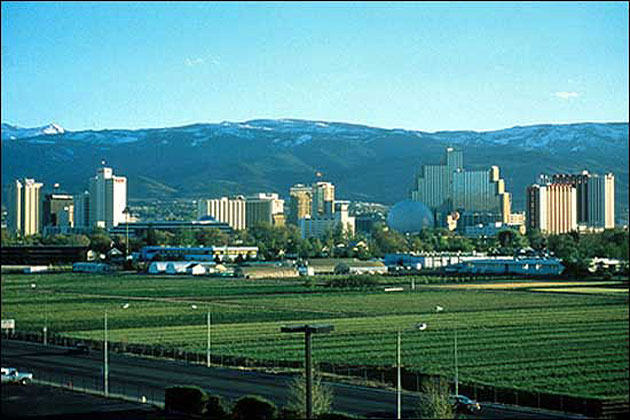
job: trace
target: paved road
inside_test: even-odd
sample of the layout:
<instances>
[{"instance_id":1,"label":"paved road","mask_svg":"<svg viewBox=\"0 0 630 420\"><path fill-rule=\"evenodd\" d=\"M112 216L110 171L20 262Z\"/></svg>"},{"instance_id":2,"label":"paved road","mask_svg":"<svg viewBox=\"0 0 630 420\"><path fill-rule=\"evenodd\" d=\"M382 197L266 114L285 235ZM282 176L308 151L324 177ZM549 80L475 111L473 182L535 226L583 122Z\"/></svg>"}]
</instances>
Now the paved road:
<instances>
[{"instance_id":1,"label":"paved road","mask_svg":"<svg viewBox=\"0 0 630 420\"><path fill-rule=\"evenodd\" d=\"M250 394L260 395L274 402L280 407L286 404L287 387L290 376L216 367L210 368L177 361L148 359L132 356L109 353L109 393L135 397L146 396L149 400L164 402L164 388L176 384L197 385L231 400ZM103 361L101 352L93 352L89 355L70 355L62 348L12 340L2 340L0 358L3 366L10 366L34 373L35 378L60 383L72 383L74 387L103 390ZM335 383L329 383L334 391L334 410L375 418L395 418L395 391ZM493 404L482 404L483 408L479 416L465 416L471 418L583 418L576 416L529 410ZM419 401L416 393L403 393L403 417L414 418Z\"/></svg>"}]
</instances>

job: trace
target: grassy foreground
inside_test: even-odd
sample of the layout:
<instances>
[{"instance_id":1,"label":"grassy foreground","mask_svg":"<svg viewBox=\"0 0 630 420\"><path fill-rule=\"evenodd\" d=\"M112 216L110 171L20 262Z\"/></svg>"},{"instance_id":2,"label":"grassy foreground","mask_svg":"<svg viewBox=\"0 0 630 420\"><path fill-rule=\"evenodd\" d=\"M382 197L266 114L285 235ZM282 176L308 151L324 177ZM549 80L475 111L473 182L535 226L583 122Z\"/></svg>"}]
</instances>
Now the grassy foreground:
<instances>
[{"instance_id":1,"label":"grassy foreground","mask_svg":"<svg viewBox=\"0 0 630 420\"><path fill-rule=\"evenodd\" d=\"M39 275L2 275L2 319L15 318L17 330L37 331L47 324L51 333L91 339L103 339L103 312L108 311L110 340L131 343L159 344L204 353L206 346L206 313L212 312L212 354L245 356L265 360L303 360L303 341L301 337L280 333L280 326L300 322L326 322L336 326L333 334L316 336L314 342L314 361L387 366L394 364L396 330L403 328L402 351L403 365L428 373L452 375L454 370L453 338L457 330L460 379L501 386L590 397L627 397L629 384L628 293L607 293L614 284L599 284L588 293L558 293L577 284L560 282L553 287L541 282L520 281L517 289L513 285L445 288L428 284L398 293L386 293L381 286L366 290L345 290L326 288L321 285L305 286L298 280L247 280L138 275L134 274L96 275L59 273ZM423 332L409 330L418 322L425 322L429 327ZM547 293L535 292L544 285ZM434 311L438 305L445 309L441 312Z\"/></svg>"}]
</instances>

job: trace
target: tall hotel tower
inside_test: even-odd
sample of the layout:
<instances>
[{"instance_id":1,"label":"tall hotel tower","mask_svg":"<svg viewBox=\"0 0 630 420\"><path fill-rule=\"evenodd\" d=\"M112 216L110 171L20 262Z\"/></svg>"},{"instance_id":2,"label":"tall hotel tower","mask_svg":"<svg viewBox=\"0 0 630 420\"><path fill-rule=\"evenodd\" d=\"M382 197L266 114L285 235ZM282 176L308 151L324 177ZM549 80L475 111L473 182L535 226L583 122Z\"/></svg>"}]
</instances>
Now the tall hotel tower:
<instances>
[{"instance_id":1,"label":"tall hotel tower","mask_svg":"<svg viewBox=\"0 0 630 420\"><path fill-rule=\"evenodd\" d=\"M16 180L10 186L8 201L8 230L20 236L27 236L40 233L41 223L41 203L40 192L43 184L29 178L21 180Z\"/></svg>"},{"instance_id":2,"label":"tall hotel tower","mask_svg":"<svg viewBox=\"0 0 630 420\"><path fill-rule=\"evenodd\" d=\"M118 176L114 176L112 168L104 167L99 168L96 176L90 179L89 188L89 222L91 226L108 229L126 221L124 211L127 205L127 181L126 177Z\"/></svg>"}]
</instances>

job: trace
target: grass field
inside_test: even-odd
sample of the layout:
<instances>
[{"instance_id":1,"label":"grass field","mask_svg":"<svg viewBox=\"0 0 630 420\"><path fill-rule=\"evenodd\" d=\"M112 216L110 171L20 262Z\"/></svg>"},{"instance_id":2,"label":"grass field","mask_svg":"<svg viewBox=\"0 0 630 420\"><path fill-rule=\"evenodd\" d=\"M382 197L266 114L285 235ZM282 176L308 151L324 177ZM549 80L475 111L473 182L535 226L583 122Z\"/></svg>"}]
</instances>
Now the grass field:
<instances>
[{"instance_id":1,"label":"grass field","mask_svg":"<svg viewBox=\"0 0 630 420\"><path fill-rule=\"evenodd\" d=\"M42 275L2 275L2 318L15 318L17 330L39 330L47 323L50 332L89 339L103 339L103 314L108 311L110 340L131 343L151 343L204 353L206 346L206 312L212 312L212 354L245 356L265 360L303 360L303 337L280 333L281 325L314 321L334 324L333 334L316 336L313 343L315 361L388 366L394 363L396 330L409 330L417 322L428 323L427 331L405 331L402 341L403 365L428 373L452 375L454 368L453 341L457 330L460 380L525 389L593 397L629 397L628 293L609 293L581 294L556 292L589 284L582 282L524 282L528 287L503 290L482 287L466 288L461 285L448 289L433 285L423 285L412 291L385 294L380 287L369 290L340 290L320 286L305 287L301 281L220 279L134 275L91 275L62 273ZM620 290L598 283L596 290ZM539 285L551 293L532 291ZM443 306L444 312L435 313L436 305ZM125 302L130 304L128 309L120 308Z\"/></svg>"}]
</instances>

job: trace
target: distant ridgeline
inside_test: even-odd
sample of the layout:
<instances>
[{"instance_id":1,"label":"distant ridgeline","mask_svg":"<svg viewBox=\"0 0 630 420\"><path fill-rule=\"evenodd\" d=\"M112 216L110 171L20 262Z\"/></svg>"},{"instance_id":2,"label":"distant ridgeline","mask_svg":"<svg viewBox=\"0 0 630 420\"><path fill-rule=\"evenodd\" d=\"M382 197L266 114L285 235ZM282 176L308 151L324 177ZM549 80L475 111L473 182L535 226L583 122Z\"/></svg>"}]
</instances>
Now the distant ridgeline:
<instances>
[{"instance_id":1,"label":"distant ridgeline","mask_svg":"<svg viewBox=\"0 0 630 420\"><path fill-rule=\"evenodd\" d=\"M563 125L537 125L486 132L460 131L426 132L396 129L384 129L351 124L300 120L254 120L241 123L199 124L181 127L135 130L67 131L55 124L33 130L2 124L2 165L3 195L10 180L25 177L34 178L47 185L62 183L72 195L83 191L85 179L89 178L103 158L127 176L130 199L178 197L216 197L237 193L248 194L260 191L274 191L286 197L290 186L298 182L312 182L317 169L323 171L329 179L334 180L340 196L348 199L392 204L409 197L423 165L438 163L446 147L455 146L465 153L467 170L487 170L491 165L500 167L506 190L512 194L512 210L524 211L526 187L535 182L541 173L579 173L585 169L593 173L614 173L616 180L616 213L618 221L628 219L628 123L587 123Z\"/></svg>"}]
</instances>

